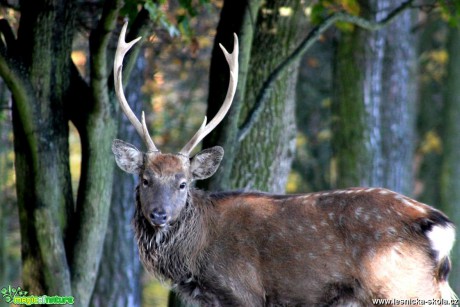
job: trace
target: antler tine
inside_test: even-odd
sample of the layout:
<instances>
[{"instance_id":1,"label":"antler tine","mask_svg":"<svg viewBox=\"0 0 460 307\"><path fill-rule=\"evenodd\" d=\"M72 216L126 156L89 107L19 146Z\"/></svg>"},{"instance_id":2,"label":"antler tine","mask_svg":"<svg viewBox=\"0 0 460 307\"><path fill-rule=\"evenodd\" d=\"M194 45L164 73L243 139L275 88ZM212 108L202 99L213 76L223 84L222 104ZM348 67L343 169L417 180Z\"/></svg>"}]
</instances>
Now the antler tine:
<instances>
[{"instance_id":1,"label":"antler tine","mask_svg":"<svg viewBox=\"0 0 460 307\"><path fill-rule=\"evenodd\" d=\"M223 119L227 113L232 103L236 90L238 79L238 57L239 49L238 38L236 34L234 34L234 45L232 53L229 53L220 43L219 45L223 52L230 69L230 77L229 84L227 92L226 97L220 109L213 119L206 125L206 116L202 125L196 133L188 143L181 149L180 153L184 155L189 156L192 151L200 141L211 132Z\"/></svg>"},{"instance_id":2,"label":"antler tine","mask_svg":"<svg viewBox=\"0 0 460 307\"><path fill-rule=\"evenodd\" d=\"M138 133L144 141L147 147L148 151L158 151L151 138L146 125L144 115L142 111L142 124L133 112L128 103L124 94L122 80L122 72L123 60L125 55L131 48L135 44L141 39L141 36L127 43L125 41L127 27L128 23L126 22L123 26L120 35L117 46L114 62L114 73L115 91L121 107L123 111Z\"/></svg>"}]
</instances>

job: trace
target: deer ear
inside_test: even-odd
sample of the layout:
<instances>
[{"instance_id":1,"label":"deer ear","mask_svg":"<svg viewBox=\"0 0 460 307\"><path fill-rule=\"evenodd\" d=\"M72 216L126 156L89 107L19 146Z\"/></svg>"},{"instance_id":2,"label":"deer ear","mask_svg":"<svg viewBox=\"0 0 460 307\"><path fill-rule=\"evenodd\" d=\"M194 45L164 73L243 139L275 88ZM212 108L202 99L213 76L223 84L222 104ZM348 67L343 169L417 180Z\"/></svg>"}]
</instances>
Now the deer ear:
<instances>
[{"instance_id":1,"label":"deer ear","mask_svg":"<svg viewBox=\"0 0 460 307\"><path fill-rule=\"evenodd\" d=\"M215 173L219 166L224 154L223 148L219 146L216 146L211 148L203 150L194 156L191 160L191 164L190 168L193 180L200 180L205 179L211 177Z\"/></svg>"},{"instance_id":2,"label":"deer ear","mask_svg":"<svg viewBox=\"0 0 460 307\"><path fill-rule=\"evenodd\" d=\"M125 172L135 174L139 174L141 168L143 163L143 154L134 146L121 140L115 139L112 145L112 152L114 153L116 162L119 167Z\"/></svg>"}]
</instances>

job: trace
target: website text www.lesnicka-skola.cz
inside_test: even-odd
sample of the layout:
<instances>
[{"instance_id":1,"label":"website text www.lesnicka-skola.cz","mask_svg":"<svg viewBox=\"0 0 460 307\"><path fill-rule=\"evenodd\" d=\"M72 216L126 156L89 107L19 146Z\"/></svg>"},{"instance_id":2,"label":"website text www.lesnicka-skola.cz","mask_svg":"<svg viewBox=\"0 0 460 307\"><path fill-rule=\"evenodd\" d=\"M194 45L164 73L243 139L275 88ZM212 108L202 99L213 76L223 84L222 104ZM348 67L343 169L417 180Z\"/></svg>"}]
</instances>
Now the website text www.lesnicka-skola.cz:
<instances>
[{"instance_id":1,"label":"website text www.lesnicka-skola.cz","mask_svg":"<svg viewBox=\"0 0 460 307\"><path fill-rule=\"evenodd\" d=\"M409 299L372 299L372 303L375 305L379 305L408 306L406 305L415 306L459 306L460 303L458 299L452 299L448 300L444 299L427 299L411 298Z\"/></svg>"}]
</instances>

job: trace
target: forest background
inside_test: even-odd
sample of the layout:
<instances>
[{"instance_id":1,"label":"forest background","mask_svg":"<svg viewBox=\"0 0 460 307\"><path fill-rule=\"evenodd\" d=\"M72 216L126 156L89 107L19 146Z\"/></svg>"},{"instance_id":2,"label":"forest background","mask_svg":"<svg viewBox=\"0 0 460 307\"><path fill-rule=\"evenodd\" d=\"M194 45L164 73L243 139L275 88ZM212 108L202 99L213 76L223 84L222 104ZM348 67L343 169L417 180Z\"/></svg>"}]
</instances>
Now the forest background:
<instances>
[{"instance_id":1,"label":"forest background","mask_svg":"<svg viewBox=\"0 0 460 307\"><path fill-rule=\"evenodd\" d=\"M134 208L134 189L137 179L117 171L110 149L111 142L116 137L140 146L140 140L117 108L111 72L115 45L123 20L130 20L129 39L143 35L142 43L126 58L124 75L128 100L138 114L144 110L156 144L165 152L174 152L190 138L206 114L210 119L220 106L227 87L228 71L217 44L232 45L232 32L240 39L240 75L235 101L225 121L204 142L203 147L219 144L225 148L225 156L219 171L199 187L211 190L250 189L280 193L308 192L355 186L376 186L389 188L442 209L460 226L460 30L460 1L422 0L245 0L144 0L44 0L30 1L0 0L0 287L19 286L36 295L74 295L77 306L174 306L180 302L141 268L130 222ZM453 267L450 283L460 294L460 244L456 244L452 253Z\"/></svg>"}]
</instances>

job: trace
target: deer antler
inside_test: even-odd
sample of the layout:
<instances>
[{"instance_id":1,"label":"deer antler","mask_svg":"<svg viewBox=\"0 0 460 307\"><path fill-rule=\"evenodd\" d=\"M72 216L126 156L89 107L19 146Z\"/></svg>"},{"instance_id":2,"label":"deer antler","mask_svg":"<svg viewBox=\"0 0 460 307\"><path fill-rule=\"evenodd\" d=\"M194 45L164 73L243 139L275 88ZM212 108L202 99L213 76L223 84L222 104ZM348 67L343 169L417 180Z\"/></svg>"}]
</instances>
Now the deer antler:
<instances>
[{"instance_id":1,"label":"deer antler","mask_svg":"<svg viewBox=\"0 0 460 307\"><path fill-rule=\"evenodd\" d=\"M148 131L145 121L144 112L142 112L142 123L140 122L131 109L124 94L122 82L122 63L125 55L135 43L139 41L141 37L127 43L125 41L127 23L125 23L121 31L115 55L114 66L114 71L115 91L121 107L123 111L135 128L138 133L144 141L149 151L159 151L153 142ZM229 53L220 43L219 45L223 52L230 69L230 79L226 97L220 109L213 119L207 124L206 116L203 123L199 129L189 142L181 149L180 154L188 156L200 141L214 129L223 119L227 113L232 103L236 90L238 78L238 38L234 33L234 43L233 52Z\"/></svg>"},{"instance_id":2,"label":"deer antler","mask_svg":"<svg viewBox=\"0 0 460 307\"><path fill-rule=\"evenodd\" d=\"M141 37L139 37L130 42L126 43L125 40L127 27L128 23L126 22L123 26L121 31L116 50L114 62L114 73L115 91L121 107L123 111L138 133L144 141L146 145L149 152L155 151L159 151L156 147L154 143L149 134L145 120L144 112L142 112L142 125L141 123L133 112L128 103L124 94L122 80L122 65L125 54L129 51L131 47L141 39Z\"/></svg>"},{"instance_id":3,"label":"deer antler","mask_svg":"<svg viewBox=\"0 0 460 307\"><path fill-rule=\"evenodd\" d=\"M192 151L200 141L214 129L223 119L227 113L232 103L236 90L238 78L238 38L236 34L234 34L234 45L232 53L228 53L226 49L220 44L219 45L223 52L230 69L230 79L226 97L220 109L213 119L206 126L207 118L205 117L203 123L199 129L189 142L181 149L180 154L184 155L189 156Z\"/></svg>"}]
</instances>

